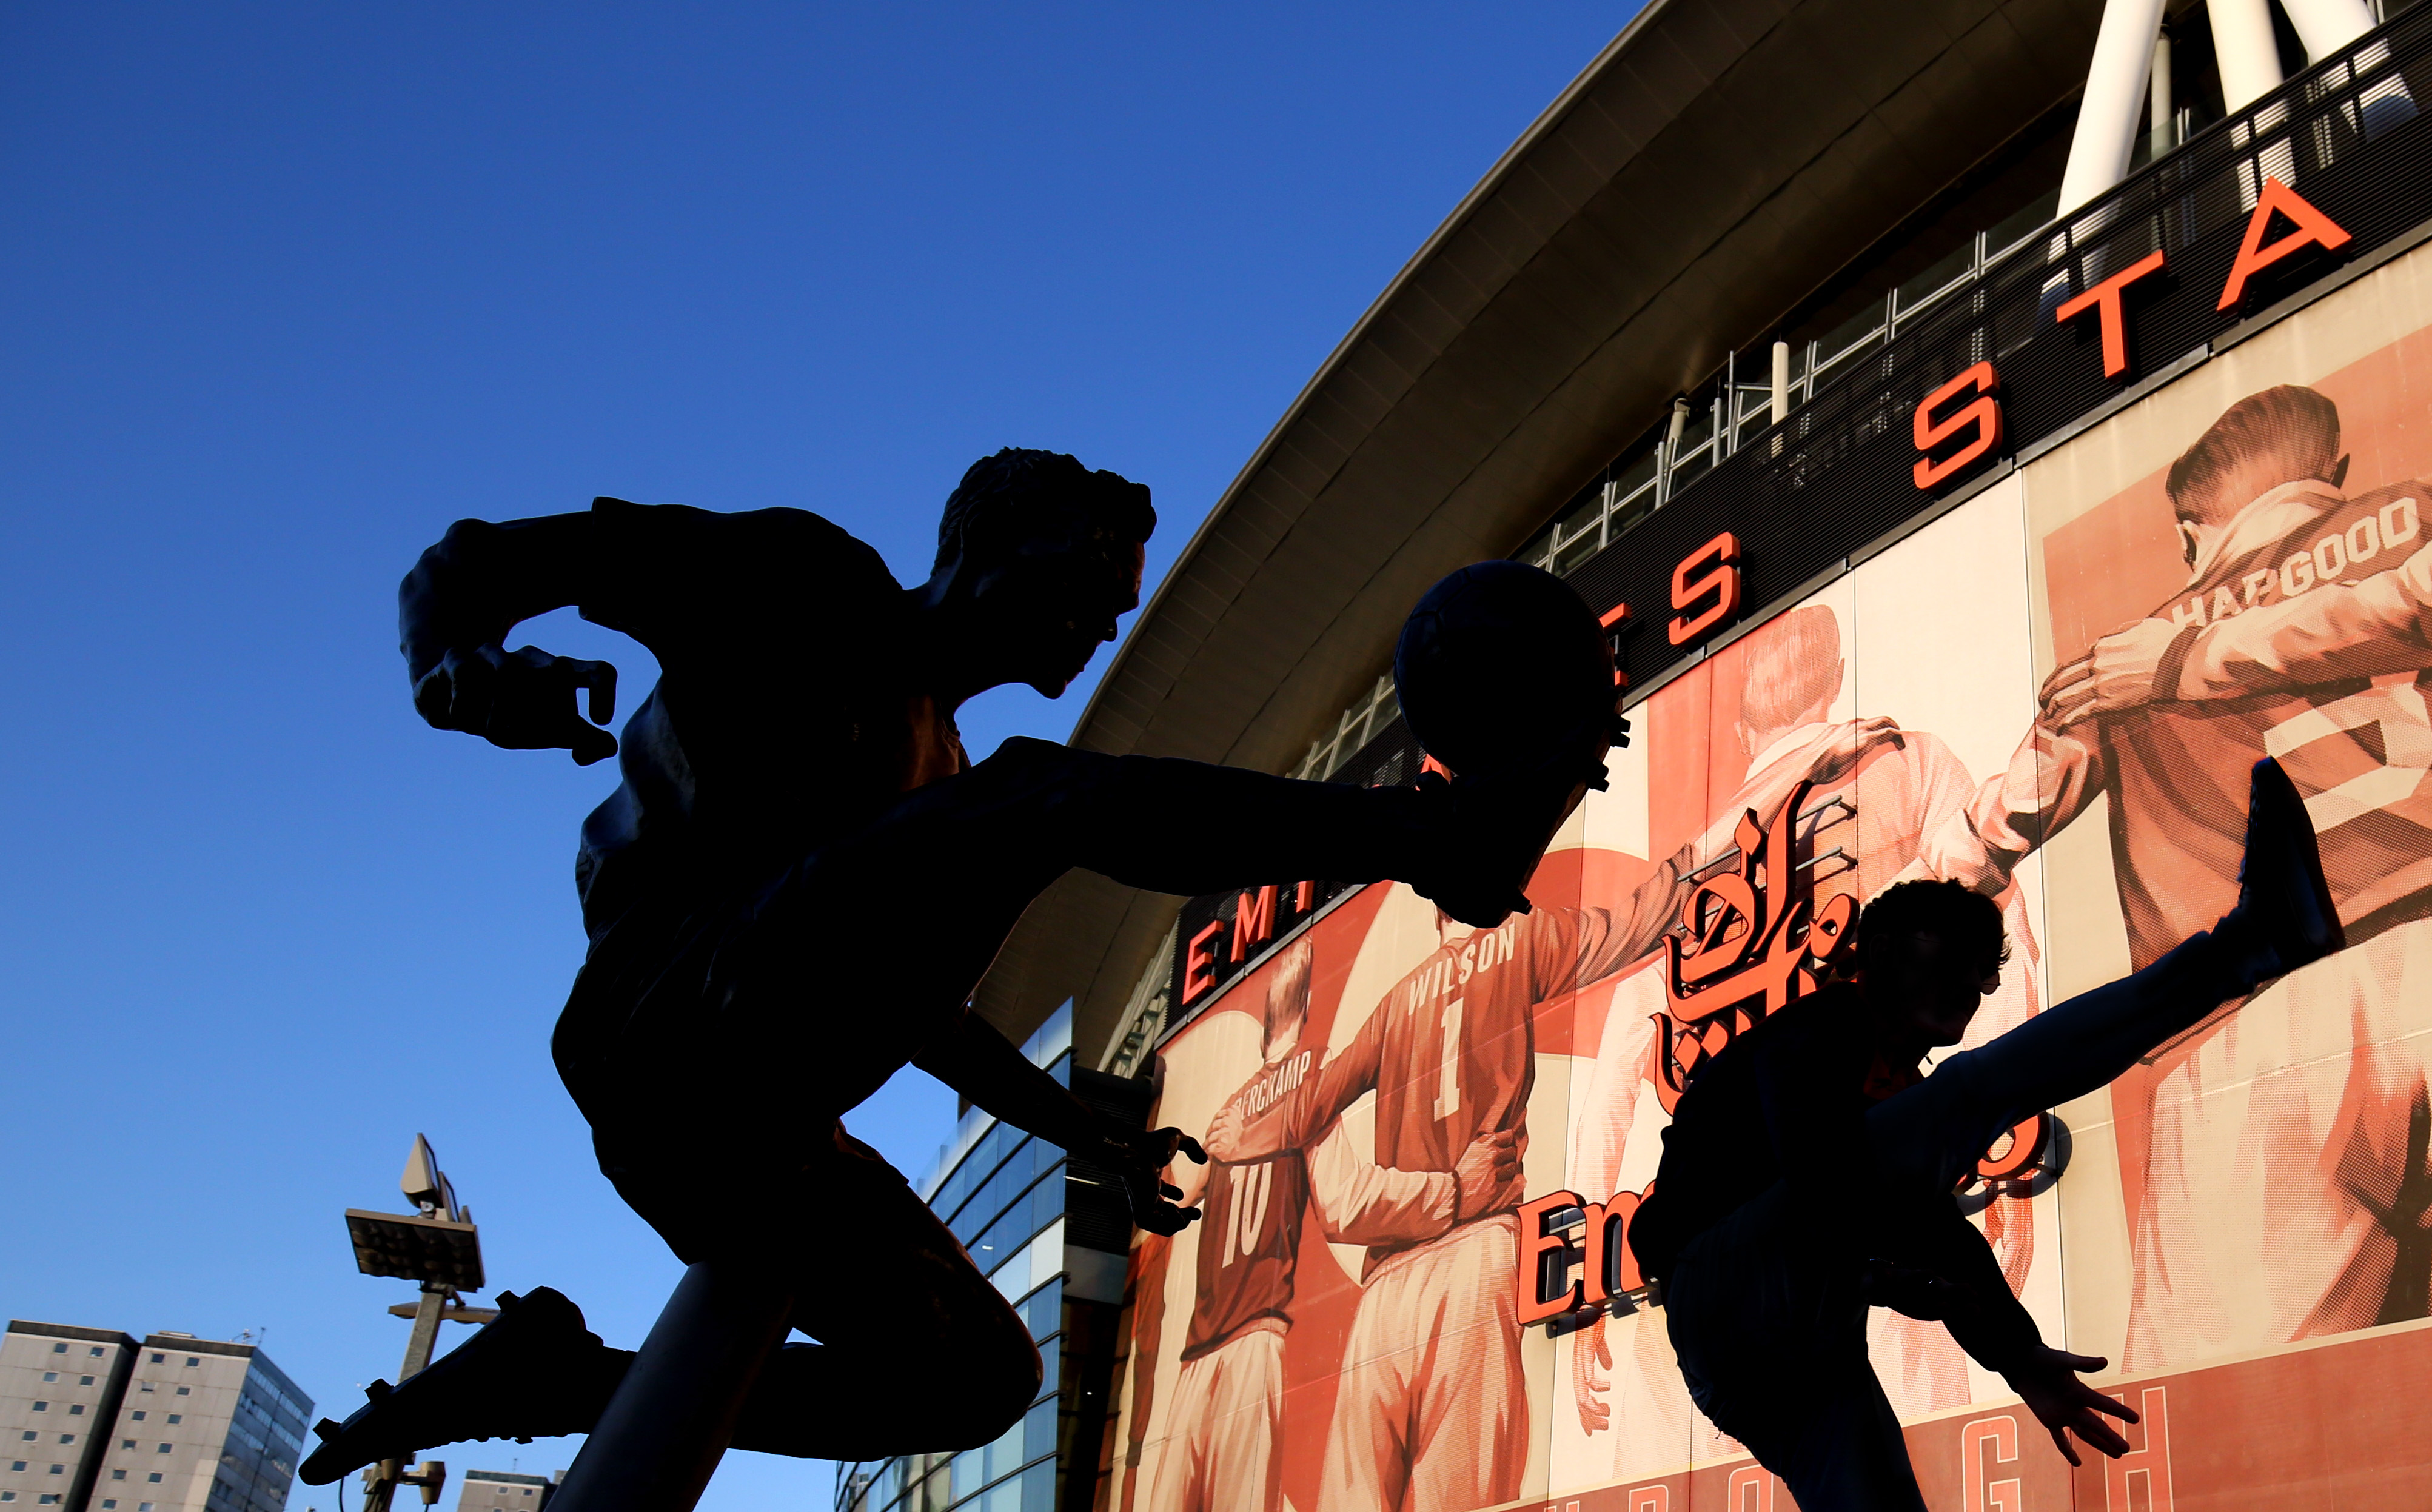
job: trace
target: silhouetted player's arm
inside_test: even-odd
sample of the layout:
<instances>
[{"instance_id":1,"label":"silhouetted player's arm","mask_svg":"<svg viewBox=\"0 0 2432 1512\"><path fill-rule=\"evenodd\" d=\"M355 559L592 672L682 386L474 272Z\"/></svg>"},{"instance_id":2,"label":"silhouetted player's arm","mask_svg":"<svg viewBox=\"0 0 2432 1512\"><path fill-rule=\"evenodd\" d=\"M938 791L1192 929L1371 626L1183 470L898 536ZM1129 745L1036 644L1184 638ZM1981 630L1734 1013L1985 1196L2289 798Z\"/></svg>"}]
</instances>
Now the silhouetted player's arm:
<instances>
[{"instance_id":1,"label":"silhouetted player's arm","mask_svg":"<svg viewBox=\"0 0 2432 1512\"><path fill-rule=\"evenodd\" d=\"M600 523L589 512L503 522L459 521L421 557L399 589L400 638L420 714L434 727L474 733L508 749L570 748L578 764L589 764L616 752L616 740L598 726L614 716L616 671L608 663L555 657L530 646L510 654L501 644L517 623L590 597L598 574ZM587 691L590 720L578 714L573 694Z\"/></svg>"},{"instance_id":2,"label":"silhouetted player's arm","mask_svg":"<svg viewBox=\"0 0 2432 1512\"><path fill-rule=\"evenodd\" d=\"M1204 1164L1207 1157L1197 1142L1174 1128L1148 1131L1127 1128L1085 1104L975 1014L965 1011L954 1025L911 1062L1000 1119L1123 1176L1136 1223L1155 1233L1174 1234L1200 1215L1197 1208L1177 1207L1165 1199L1181 1197L1180 1189L1163 1182L1160 1173L1179 1152Z\"/></svg>"},{"instance_id":3,"label":"silhouetted player's arm","mask_svg":"<svg viewBox=\"0 0 2432 1512\"><path fill-rule=\"evenodd\" d=\"M436 728L466 731L511 749L568 748L585 765L616 752L616 739L595 726L613 715L616 672L608 663L556 657L534 647L505 651L503 640L525 619L571 605L593 622L633 637L658 656L664 674L684 665L696 690L717 703L747 706L768 697L768 677L781 674L801 697L809 673L804 647L842 644L900 590L873 549L819 515L792 508L727 512L600 498L588 512L503 522L460 521L422 557L399 587L400 636L420 714ZM784 759L757 731L753 760ZM576 711L576 693L587 691L589 721Z\"/></svg>"}]
</instances>

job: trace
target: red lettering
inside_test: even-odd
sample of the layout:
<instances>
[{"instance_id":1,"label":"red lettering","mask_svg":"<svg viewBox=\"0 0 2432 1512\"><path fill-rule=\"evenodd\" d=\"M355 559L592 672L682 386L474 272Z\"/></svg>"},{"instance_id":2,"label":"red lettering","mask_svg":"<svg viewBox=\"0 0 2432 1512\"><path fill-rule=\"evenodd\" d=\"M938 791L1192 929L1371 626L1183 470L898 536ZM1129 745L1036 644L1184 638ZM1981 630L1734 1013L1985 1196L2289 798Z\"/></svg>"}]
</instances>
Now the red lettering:
<instances>
[{"instance_id":1,"label":"red lettering","mask_svg":"<svg viewBox=\"0 0 2432 1512\"><path fill-rule=\"evenodd\" d=\"M2044 1152L2050 1138L2047 1115L2038 1112L2015 1126L1981 1158L1975 1172L1976 1176L1986 1181L2006 1181L2018 1178L2034 1168Z\"/></svg>"},{"instance_id":2,"label":"red lettering","mask_svg":"<svg viewBox=\"0 0 2432 1512\"><path fill-rule=\"evenodd\" d=\"M1986 361L1975 364L1927 395L1915 411L1913 427L1916 448L1922 454L1914 466L1914 481L1920 490L1932 489L1988 454L1998 445L2001 431L2001 412L1995 394L2000 380L1992 364ZM1938 421L1934 418L1934 412L1967 392L1979 397ZM1974 436L1947 457L1935 462L1933 452L1972 428Z\"/></svg>"},{"instance_id":3,"label":"red lettering","mask_svg":"<svg viewBox=\"0 0 2432 1512\"><path fill-rule=\"evenodd\" d=\"M1566 1278L1573 1249L1563 1231L1547 1232L1547 1220L1559 1211L1584 1206L1578 1193L1560 1189L1522 1204L1518 1210L1519 1248L1517 1273L1517 1320L1523 1328L1579 1309L1582 1287L1579 1281L1568 1281L1550 1301L1545 1298L1547 1270ZM1547 1265L1548 1256L1561 1256L1558 1265Z\"/></svg>"},{"instance_id":4,"label":"red lettering","mask_svg":"<svg viewBox=\"0 0 2432 1512\"><path fill-rule=\"evenodd\" d=\"M2312 244L2333 251L2350 242L2351 235L2275 176L2267 178L2216 310L2226 311L2235 309L2243 298L2250 277ZM2292 223L2294 230L2268 245L2263 243L2270 223L2275 213Z\"/></svg>"},{"instance_id":5,"label":"red lettering","mask_svg":"<svg viewBox=\"0 0 2432 1512\"><path fill-rule=\"evenodd\" d=\"M1187 950L1181 1001L1187 1005L1215 985L1213 968L1217 957L1208 943L1225 928L1221 920L1214 920L1203 927L1191 940Z\"/></svg>"},{"instance_id":6,"label":"red lettering","mask_svg":"<svg viewBox=\"0 0 2432 1512\"><path fill-rule=\"evenodd\" d=\"M1293 906L1295 913L1306 914L1313 906L1314 897L1314 881L1304 881L1296 884Z\"/></svg>"},{"instance_id":7,"label":"red lettering","mask_svg":"<svg viewBox=\"0 0 2432 1512\"><path fill-rule=\"evenodd\" d=\"M1686 645L1738 613L1742 586L1738 565L1739 549L1735 535L1726 530L1685 558L1676 567L1671 579L1671 606L1677 612L1668 628L1670 645Z\"/></svg>"},{"instance_id":8,"label":"red lettering","mask_svg":"<svg viewBox=\"0 0 2432 1512\"><path fill-rule=\"evenodd\" d=\"M2015 1416L2005 1415L1967 1422L1961 1432L1963 1512L2024 1512L2021 1477L2015 1475L1987 1484L1986 1477L1998 1466L2016 1464L2018 1458L2018 1434Z\"/></svg>"},{"instance_id":9,"label":"red lettering","mask_svg":"<svg viewBox=\"0 0 2432 1512\"><path fill-rule=\"evenodd\" d=\"M2106 1506L2123 1511L2141 1504L2151 1512L2171 1512L2175 1505L2170 1454L2165 1387L2156 1386L2142 1387L2138 1406L2140 1425L2121 1428L2123 1436L2140 1436L2143 1443L2117 1458L2103 1460ZM2137 1499L2133 1488L2138 1480L2143 1480L2143 1496ZM2127 1395L2124 1390L2105 1393L2124 1403Z\"/></svg>"},{"instance_id":10,"label":"red lettering","mask_svg":"<svg viewBox=\"0 0 2432 1512\"><path fill-rule=\"evenodd\" d=\"M1231 938L1229 957L1233 963L1244 962L1254 947L1272 939L1275 932L1275 916L1278 888L1271 883L1254 893L1242 893L1237 898L1236 923Z\"/></svg>"},{"instance_id":11,"label":"red lettering","mask_svg":"<svg viewBox=\"0 0 2432 1512\"><path fill-rule=\"evenodd\" d=\"M1607 1204L1582 1204L1587 1222L1580 1241L1587 1264L1582 1288L1583 1302L1591 1306L1605 1303L1614 1297L1641 1289L1647 1285L1628 1239L1629 1225L1647 1194L1624 1191L1615 1193Z\"/></svg>"},{"instance_id":12,"label":"red lettering","mask_svg":"<svg viewBox=\"0 0 2432 1512\"><path fill-rule=\"evenodd\" d=\"M2129 364L2124 326L2124 292L2128 286L2164 268L2165 253L2159 249L2059 307L2055 321L2064 325L2090 309L2098 311L2105 377L2117 378L2125 373Z\"/></svg>"},{"instance_id":13,"label":"red lettering","mask_svg":"<svg viewBox=\"0 0 2432 1512\"><path fill-rule=\"evenodd\" d=\"M1725 1488L1724 1512L1773 1512L1775 1503L1774 1490L1778 1479L1760 1466L1750 1465L1732 1470Z\"/></svg>"},{"instance_id":14,"label":"red lettering","mask_svg":"<svg viewBox=\"0 0 2432 1512\"><path fill-rule=\"evenodd\" d=\"M1629 617L1629 606L1623 602L1598 617L1600 626L1607 633L1607 638L1615 661L1614 680L1616 687L1628 687L1628 676L1620 669L1621 650L1616 628Z\"/></svg>"}]
</instances>

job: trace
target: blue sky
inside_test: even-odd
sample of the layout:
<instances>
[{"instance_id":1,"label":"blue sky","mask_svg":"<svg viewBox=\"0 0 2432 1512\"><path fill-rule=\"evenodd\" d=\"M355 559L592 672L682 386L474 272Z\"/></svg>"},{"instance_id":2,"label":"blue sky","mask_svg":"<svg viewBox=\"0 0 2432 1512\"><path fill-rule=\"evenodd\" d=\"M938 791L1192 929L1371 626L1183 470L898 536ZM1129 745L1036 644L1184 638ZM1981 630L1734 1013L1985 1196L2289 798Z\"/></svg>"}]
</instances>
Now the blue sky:
<instances>
[{"instance_id":1,"label":"blue sky","mask_svg":"<svg viewBox=\"0 0 2432 1512\"><path fill-rule=\"evenodd\" d=\"M494 1286L559 1285L614 1343L637 1342L679 1268L598 1176L546 1040L582 945L569 873L576 824L614 781L555 754L504 753L416 722L395 648L395 581L450 520L579 509L596 493L725 509L803 505L870 539L906 580L924 575L937 505L970 459L1006 444L1056 447L1151 483L1163 519L1150 571L1161 568L1335 341L1504 147L1626 21L1629 4L1548 0L1530 6L933 7L12 4L0 11L1 665L0 1136L11 1242L0 1248L0 1307L14 1317L228 1337L248 1327L333 1416L397 1366L406 1329L381 1310L411 1288L353 1274L340 1211L389 1205L411 1135L427 1131L481 1222ZM952 1097L907 1070L848 1124L917 1175L950 1128ZM828 1469L745 1454L730 1458L704 1507L826 1506ZM1057 703L1000 692L965 712L975 755L1015 731L1060 738L1087 690ZM652 673L639 649L560 613L521 632L548 648L616 660L631 710ZM574 1443L448 1450L452 1468L562 1468ZM912 908L952 910L949 877Z\"/></svg>"}]
</instances>

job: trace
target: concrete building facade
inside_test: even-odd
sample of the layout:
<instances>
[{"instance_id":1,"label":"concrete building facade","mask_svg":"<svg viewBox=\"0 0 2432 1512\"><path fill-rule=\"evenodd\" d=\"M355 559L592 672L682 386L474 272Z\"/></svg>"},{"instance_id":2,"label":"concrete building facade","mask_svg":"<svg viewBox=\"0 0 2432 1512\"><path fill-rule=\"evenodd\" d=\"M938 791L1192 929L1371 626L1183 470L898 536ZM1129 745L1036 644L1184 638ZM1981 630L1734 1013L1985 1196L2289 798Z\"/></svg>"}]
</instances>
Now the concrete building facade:
<instances>
[{"instance_id":1,"label":"concrete building facade","mask_svg":"<svg viewBox=\"0 0 2432 1512\"><path fill-rule=\"evenodd\" d=\"M121 1332L12 1319L0 1348L0 1502L65 1512L279 1512L286 1504L312 1402L256 1347L160 1331L139 1339Z\"/></svg>"},{"instance_id":2,"label":"concrete building facade","mask_svg":"<svg viewBox=\"0 0 2432 1512\"><path fill-rule=\"evenodd\" d=\"M456 1512L541 1512L556 1489L564 1471L550 1477L509 1471L471 1470L463 1478Z\"/></svg>"}]
</instances>

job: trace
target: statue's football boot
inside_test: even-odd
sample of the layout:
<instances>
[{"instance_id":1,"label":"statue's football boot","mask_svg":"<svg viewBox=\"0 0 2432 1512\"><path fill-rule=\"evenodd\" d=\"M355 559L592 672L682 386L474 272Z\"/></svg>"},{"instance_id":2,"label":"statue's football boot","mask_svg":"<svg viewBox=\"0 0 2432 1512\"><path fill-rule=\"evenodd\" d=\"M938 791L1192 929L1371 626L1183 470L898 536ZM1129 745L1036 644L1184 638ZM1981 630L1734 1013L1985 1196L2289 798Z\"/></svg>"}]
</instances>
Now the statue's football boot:
<instances>
[{"instance_id":1,"label":"statue's football boot","mask_svg":"<svg viewBox=\"0 0 2432 1512\"><path fill-rule=\"evenodd\" d=\"M321 1486L380 1460L408 1458L423 1450L467 1440L511 1437L522 1440L588 1432L633 1356L608 1349L588 1330L578 1306L553 1288L538 1287L527 1294L500 1293L498 1319L478 1330L473 1337L398 1386L379 1380L366 1389L367 1402L342 1424L324 1419L314 1429L321 1442L298 1470L304 1483Z\"/></svg>"},{"instance_id":2,"label":"statue's football boot","mask_svg":"<svg viewBox=\"0 0 2432 1512\"><path fill-rule=\"evenodd\" d=\"M2276 760L2265 758L2252 768L2250 805L2238 902L2211 932L2228 954L2230 966L2248 991L2344 948L2344 932L2325 879L2314 827L2297 788Z\"/></svg>"}]
</instances>

